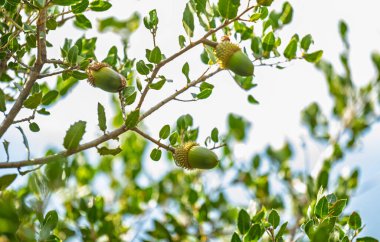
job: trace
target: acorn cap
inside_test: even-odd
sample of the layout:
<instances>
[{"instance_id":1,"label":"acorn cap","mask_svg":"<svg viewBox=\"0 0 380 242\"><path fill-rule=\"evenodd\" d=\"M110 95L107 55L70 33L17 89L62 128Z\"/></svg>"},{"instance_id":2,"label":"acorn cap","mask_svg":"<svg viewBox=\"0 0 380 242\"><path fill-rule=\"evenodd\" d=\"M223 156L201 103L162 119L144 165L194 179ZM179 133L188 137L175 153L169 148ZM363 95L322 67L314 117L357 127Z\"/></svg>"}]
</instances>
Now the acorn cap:
<instances>
[{"instance_id":1,"label":"acorn cap","mask_svg":"<svg viewBox=\"0 0 380 242\"><path fill-rule=\"evenodd\" d=\"M87 68L86 72L88 76L88 81L93 87L97 87L105 91L110 92L117 92L122 90L126 85L126 81L125 77L120 74L116 71L111 68L108 64L104 63L95 62L91 64Z\"/></svg>"},{"instance_id":2,"label":"acorn cap","mask_svg":"<svg viewBox=\"0 0 380 242\"><path fill-rule=\"evenodd\" d=\"M216 154L212 151L204 147L199 146L196 142L188 142L176 148L174 154L174 159L177 166L187 169L210 169L215 167L218 163L218 158Z\"/></svg>"},{"instance_id":3,"label":"acorn cap","mask_svg":"<svg viewBox=\"0 0 380 242\"><path fill-rule=\"evenodd\" d=\"M242 52L239 46L235 44L230 42L228 38L226 38L216 46L215 50L215 54L218 59L219 66L223 69L228 69L232 71L236 74L243 76L252 76L253 74L254 68L253 64L246 54Z\"/></svg>"}]
</instances>

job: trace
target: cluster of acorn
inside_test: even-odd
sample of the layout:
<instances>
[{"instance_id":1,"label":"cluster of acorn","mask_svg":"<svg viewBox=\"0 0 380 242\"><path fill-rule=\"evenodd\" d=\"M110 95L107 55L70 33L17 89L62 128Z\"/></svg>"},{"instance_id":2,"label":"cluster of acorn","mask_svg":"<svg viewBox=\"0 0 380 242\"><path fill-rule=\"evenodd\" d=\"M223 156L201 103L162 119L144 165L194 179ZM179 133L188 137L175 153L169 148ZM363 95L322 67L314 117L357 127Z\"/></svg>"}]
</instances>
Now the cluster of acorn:
<instances>
[{"instance_id":1,"label":"cluster of acorn","mask_svg":"<svg viewBox=\"0 0 380 242\"><path fill-rule=\"evenodd\" d=\"M177 166L187 169L210 169L215 167L218 163L218 157L214 152L193 142L188 142L181 145L175 149L174 155L174 159ZM253 76L254 67L247 55L242 51L238 45L231 43L228 38L224 38L221 42L216 45L215 50L215 54L218 59L219 64L222 69L228 69L240 76ZM126 86L126 78L113 69L108 64L104 63L93 62L88 67L86 71L89 83L93 86L101 89L105 91L114 93L122 91Z\"/></svg>"}]
</instances>

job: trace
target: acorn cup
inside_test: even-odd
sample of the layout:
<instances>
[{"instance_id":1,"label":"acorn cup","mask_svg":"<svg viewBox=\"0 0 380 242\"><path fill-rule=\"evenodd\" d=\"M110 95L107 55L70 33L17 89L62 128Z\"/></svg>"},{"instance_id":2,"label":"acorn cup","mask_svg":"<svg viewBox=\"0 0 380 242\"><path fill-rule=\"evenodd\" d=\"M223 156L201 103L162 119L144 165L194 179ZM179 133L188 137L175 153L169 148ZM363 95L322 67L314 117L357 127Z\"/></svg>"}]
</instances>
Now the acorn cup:
<instances>
[{"instance_id":1,"label":"acorn cup","mask_svg":"<svg viewBox=\"0 0 380 242\"><path fill-rule=\"evenodd\" d=\"M88 76L88 81L93 87L97 87L105 91L115 93L121 91L126 85L126 81L125 77L120 74L116 71L111 68L108 64L104 63L95 62L91 64L87 68L86 72Z\"/></svg>"},{"instance_id":2,"label":"acorn cup","mask_svg":"<svg viewBox=\"0 0 380 242\"><path fill-rule=\"evenodd\" d=\"M211 169L215 167L218 163L218 158L216 154L212 151L204 147L199 146L196 142L188 142L176 148L174 154L174 159L177 166L187 169Z\"/></svg>"},{"instance_id":3,"label":"acorn cup","mask_svg":"<svg viewBox=\"0 0 380 242\"><path fill-rule=\"evenodd\" d=\"M218 59L219 64L222 69L228 69L238 75L243 76L252 76L254 71L254 65L245 53L241 50L239 46L235 44L230 42L228 38L219 43L218 44L215 49L215 54Z\"/></svg>"}]
</instances>

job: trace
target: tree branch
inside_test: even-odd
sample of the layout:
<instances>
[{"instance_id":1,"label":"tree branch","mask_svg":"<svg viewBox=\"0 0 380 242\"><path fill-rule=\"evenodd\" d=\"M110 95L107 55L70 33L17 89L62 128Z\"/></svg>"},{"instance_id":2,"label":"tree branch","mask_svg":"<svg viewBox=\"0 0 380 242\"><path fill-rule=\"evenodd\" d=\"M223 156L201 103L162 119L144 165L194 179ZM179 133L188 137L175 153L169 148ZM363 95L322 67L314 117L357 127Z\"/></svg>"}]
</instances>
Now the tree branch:
<instances>
[{"instance_id":1,"label":"tree branch","mask_svg":"<svg viewBox=\"0 0 380 242\"><path fill-rule=\"evenodd\" d=\"M166 150L171 152L174 153L175 151L175 149L171 147L164 144L163 144L157 140L156 140L150 136L139 129L138 128L135 128L131 129L131 130L137 133L146 139L147 139L156 144L160 147L166 149Z\"/></svg>"},{"instance_id":2,"label":"tree branch","mask_svg":"<svg viewBox=\"0 0 380 242\"><path fill-rule=\"evenodd\" d=\"M28 96L34 84L38 78L40 72L46 60L46 23L47 9L46 7L40 10L39 15L37 22L37 59L34 66L32 71L30 73L29 78L26 82L23 89L20 93L16 101L9 112L6 117L3 121L0 127L0 138L1 138L13 122L23 105L23 103Z\"/></svg>"},{"instance_id":3,"label":"tree branch","mask_svg":"<svg viewBox=\"0 0 380 242\"><path fill-rule=\"evenodd\" d=\"M38 77L38 79L46 78L47 77L61 74L67 72L74 70L79 68L79 66L72 66L74 67L70 67L70 68L59 71L54 72L45 74L40 74Z\"/></svg>"}]
</instances>

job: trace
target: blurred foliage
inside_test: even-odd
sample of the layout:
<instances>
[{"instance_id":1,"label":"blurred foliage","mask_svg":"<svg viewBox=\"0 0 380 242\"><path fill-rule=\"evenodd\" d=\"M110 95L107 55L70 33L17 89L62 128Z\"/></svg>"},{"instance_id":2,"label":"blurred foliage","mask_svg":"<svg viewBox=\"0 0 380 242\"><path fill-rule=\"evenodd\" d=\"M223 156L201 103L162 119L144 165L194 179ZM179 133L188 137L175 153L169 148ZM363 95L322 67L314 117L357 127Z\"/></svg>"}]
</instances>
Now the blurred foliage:
<instances>
[{"instance_id":1,"label":"blurred foliage","mask_svg":"<svg viewBox=\"0 0 380 242\"><path fill-rule=\"evenodd\" d=\"M68 157L53 148L44 155L51 157L48 164L28 174L25 184L9 187L17 177L17 173L0 176L0 241L65 241L70 239L81 241L342 241L378 241L360 234L365 225L358 212L347 213L345 209L359 185L360 170L355 169L347 176L332 177L332 168L357 146L361 138L380 117L376 111L380 102L380 53L372 53L372 59L377 72L375 79L360 87L352 80L349 56L348 26L342 21L338 26L345 50L339 56L344 72L339 74L334 66L322 58L322 50L310 51L314 41L311 35L300 36L296 33L286 42L280 38L280 33L293 19L293 8L289 2L284 2L280 9L271 9L271 1L258 1L252 7L245 9L248 13L220 30L239 44L256 66L265 65L284 69L288 61L302 59L315 64L324 75L334 105L330 115L317 103L312 103L301 112L301 119L312 138L326 146L327 153L321 154L320 167L315 176L294 166L293 162L298 151L289 140L280 148L268 146L261 152L254 153L245 163L237 162L234 152L235 144L248 140L250 124L245 118L235 114L228 114L226 131L223 135L216 127L204 141L200 141L199 130L190 114L183 113L177 120L168 120L158 133L159 142L165 142L173 148L185 142L194 141L211 148L221 147L220 165L212 171L186 171L174 167L171 152L162 153L161 147L148 147L147 140L133 132L126 132L115 142L106 142L97 148L99 156L94 157L85 152L80 152ZM6 115L21 91L36 62L38 45L36 21L42 11L47 9L46 34L51 34L57 29L71 21L75 27L85 32L95 26L86 16L88 12L108 11L113 4L105 0L35 0L31 1L0 0L0 111ZM156 43L156 32L160 31L159 12L152 10L142 20L138 12L122 20L112 17L98 20L98 32L112 31L120 37L123 50L119 51L116 46L111 47L106 58L102 60L126 78L127 86L120 94L126 106L136 104L144 89L158 91L173 81L161 74L149 83L149 75L167 58ZM84 35L76 40L67 38L61 47L48 42L47 47L60 48L61 59L46 62L23 106L33 114L24 121L29 123L30 132L39 132L40 128L33 120L36 115L49 115L51 106L66 97L79 81L87 78L86 69L93 60L98 60L96 54L97 37L88 38ZM178 37L180 50L195 43L187 41L196 31L210 31L238 16L246 4L237 0L220 0L215 3L205 0L190 0L184 9L182 24L187 35ZM134 128L141 119L140 108L128 113L124 122L117 97L112 96L115 111L108 125L105 109L101 103L97 103L99 129L106 136L113 127L118 128L124 123L127 128ZM137 60L128 56L129 36L142 25L152 36L154 47L146 50L146 60ZM86 129L86 122L78 121L70 126L63 140L63 147L70 152L78 148ZM147 167L160 159L171 167L160 177L151 177ZM208 82L201 82L198 93L192 93L193 101L210 98L214 85ZM209 68L217 63L212 48L205 46L199 59ZM253 77L243 77L235 75L234 80L239 87L247 92L256 87ZM191 83L190 66L186 61L181 69L187 84ZM237 204L232 197L244 195L252 202L248 205ZM28 140L23 129L19 127L25 145L29 152ZM55 84L48 84L44 77L57 76ZM9 162L8 141L2 140L4 150ZM250 93L247 100L254 105L259 103ZM235 188L242 189L242 194L231 194ZM218 35L212 32L210 38L217 42ZM338 133L333 127L340 126Z\"/></svg>"}]
</instances>

